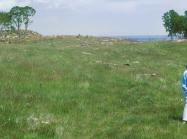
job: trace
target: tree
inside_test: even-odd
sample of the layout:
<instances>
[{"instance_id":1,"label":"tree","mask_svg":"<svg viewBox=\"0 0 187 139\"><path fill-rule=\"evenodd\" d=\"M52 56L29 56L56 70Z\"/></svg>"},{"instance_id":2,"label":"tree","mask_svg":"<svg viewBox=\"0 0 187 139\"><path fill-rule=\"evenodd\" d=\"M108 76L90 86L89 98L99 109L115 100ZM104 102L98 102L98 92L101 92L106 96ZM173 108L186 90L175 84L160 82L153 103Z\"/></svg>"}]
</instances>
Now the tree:
<instances>
[{"instance_id":1,"label":"tree","mask_svg":"<svg viewBox=\"0 0 187 139\"><path fill-rule=\"evenodd\" d=\"M185 26L186 22L185 24L185 20L184 16L181 16L179 15L175 17L174 22L174 29L175 35L176 33L179 38L183 38L184 36L184 30Z\"/></svg>"},{"instance_id":2,"label":"tree","mask_svg":"<svg viewBox=\"0 0 187 139\"><path fill-rule=\"evenodd\" d=\"M12 22L15 26L17 28L18 34L20 31L20 29L23 22L23 11L22 7L16 6L14 7L10 10L10 12L12 20Z\"/></svg>"},{"instance_id":3,"label":"tree","mask_svg":"<svg viewBox=\"0 0 187 139\"><path fill-rule=\"evenodd\" d=\"M31 17L33 17L34 16L36 12L34 8L28 6L22 7L17 6L13 7L10 11L11 12L0 12L0 35L4 35L5 36L13 31L17 30L17 32L19 36L19 39L21 36L21 28L24 23L25 27L25 30L27 31L29 24L32 23ZM26 32L24 32L24 36L25 34Z\"/></svg>"},{"instance_id":4,"label":"tree","mask_svg":"<svg viewBox=\"0 0 187 139\"><path fill-rule=\"evenodd\" d=\"M162 18L164 23L164 26L167 32L169 32L168 37L169 35L172 39L174 35L175 36L182 38L187 38L187 11L184 12L184 15L180 15L176 12L173 10L168 11L170 12L166 12Z\"/></svg>"},{"instance_id":5,"label":"tree","mask_svg":"<svg viewBox=\"0 0 187 139\"><path fill-rule=\"evenodd\" d=\"M184 12L183 21L183 28L184 38L187 38L187 11Z\"/></svg>"},{"instance_id":6,"label":"tree","mask_svg":"<svg viewBox=\"0 0 187 139\"><path fill-rule=\"evenodd\" d=\"M28 26L31 22L32 23L31 17L32 17L36 14L36 10L34 8L27 6L22 8L23 12L23 22L25 26L25 29L27 32Z\"/></svg>"},{"instance_id":7,"label":"tree","mask_svg":"<svg viewBox=\"0 0 187 139\"><path fill-rule=\"evenodd\" d=\"M178 13L173 10L169 10L171 11L164 13L164 16L162 17L164 24L164 26L166 30L166 32L169 32L168 36L172 37L170 38L173 39L173 36L176 36L176 34L179 29L178 25L179 26L177 21L179 18L179 17Z\"/></svg>"},{"instance_id":8,"label":"tree","mask_svg":"<svg viewBox=\"0 0 187 139\"><path fill-rule=\"evenodd\" d=\"M187 16L187 11L184 12L185 16Z\"/></svg>"},{"instance_id":9,"label":"tree","mask_svg":"<svg viewBox=\"0 0 187 139\"><path fill-rule=\"evenodd\" d=\"M4 12L0 12L0 30L10 30L11 28L11 24L12 26L11 21L11 17L10 13Z\"/></svg>"},{"instance_id":10,"label":"tree","mask_svg":"<svg viewBox=\"0 0 187 139\"><path fill-rule=\"evenodd\" d=\"M28 28L28 25L32 22L31 17L35 15L36 12L34 8L33 10L33 8L28 6L24 7L14 6L16 7L13 7L10 11L10 13L13 25L16 27L20 38L20 30L23 23L25 26L25 30L29 29Z\"/></svg>"}]
</instances>

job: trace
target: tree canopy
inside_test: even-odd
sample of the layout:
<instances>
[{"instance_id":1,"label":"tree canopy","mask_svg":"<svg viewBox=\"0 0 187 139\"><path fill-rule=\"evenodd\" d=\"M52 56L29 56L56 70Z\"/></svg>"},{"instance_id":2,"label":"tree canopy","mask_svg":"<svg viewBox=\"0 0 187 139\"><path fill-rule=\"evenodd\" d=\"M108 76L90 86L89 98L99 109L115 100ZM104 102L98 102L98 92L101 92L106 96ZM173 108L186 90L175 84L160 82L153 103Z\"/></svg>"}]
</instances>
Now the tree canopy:
<instances>
[{"instance_id":1,"label":"tree canopy","mask_svg":"<svg viewBox=\"0 0 187 139\"><path fill-rule=\"evenodd\" d=\"M10 29L11 25L11 17L9 13L5 12L0 12L0 30L6 30Z\"/></svg>"},{"instance_id":2,"label":"tree canopy","mask_svg":"<svg viewBox=\"0 0 187 139\"><path fill-rule=\"evenodd\" d=\"M31 22L32 23L31 17L35 15L36 14L36 10L34 8L27 6L22 8L23 14L23 22L25 26L25 30L29 29L28 28L28 26Z\"/></svg>"},{"instance_id":3,"label":"tree canopy","mask_svg":"<svg viewBox=\"0 0 187 139\"><path fill-rule=\"evenodd\" d=\"M170 38L173 39L173 37L178 37L183 38L185 37L186 39L187 35L187 11L184 12L184 15L179 15L176 11L172 10L169 11L165 13L164 14L162 18L164 23L164 26L166 30L167 33L168 31L168 36L172 37Z\"/></svg>"}]
</instances>

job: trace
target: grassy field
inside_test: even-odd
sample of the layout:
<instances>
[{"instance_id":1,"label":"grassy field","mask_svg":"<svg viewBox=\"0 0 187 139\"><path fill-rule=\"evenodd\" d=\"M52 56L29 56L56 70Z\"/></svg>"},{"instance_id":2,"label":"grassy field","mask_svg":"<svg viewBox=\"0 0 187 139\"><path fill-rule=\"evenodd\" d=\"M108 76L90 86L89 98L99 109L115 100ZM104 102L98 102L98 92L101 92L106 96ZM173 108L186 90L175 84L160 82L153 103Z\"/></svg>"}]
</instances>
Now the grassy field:
<instances>
[{"instance_id":1,"label":"grassy field","mask_svg":"<svg viewBox=\"0 0 187 139\"><path fill-rule=\"evenodd\" d=\"M187 126L181 123L181 116L183 109L183 103L180 85L180 80L184 67L187 63L186 53L187 51L187 43L161 42L138 43L136 42L120 41L103 38L84 38L66 37L62 39L51 39L40 41L10 44L6 44L0 43L0 138L3 139L154 139L187 139Z\"/></svg>"}]
</instances>

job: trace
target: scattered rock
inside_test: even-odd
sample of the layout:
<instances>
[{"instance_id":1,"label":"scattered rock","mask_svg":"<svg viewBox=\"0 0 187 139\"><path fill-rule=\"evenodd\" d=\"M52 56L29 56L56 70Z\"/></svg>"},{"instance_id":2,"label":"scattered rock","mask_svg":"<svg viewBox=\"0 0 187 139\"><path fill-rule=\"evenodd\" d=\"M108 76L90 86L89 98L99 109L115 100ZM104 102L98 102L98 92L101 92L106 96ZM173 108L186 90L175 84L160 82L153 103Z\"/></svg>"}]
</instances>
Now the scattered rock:
<instances>
[{"instance_id":1,"label":"scattered rock","mask_svg":"<svg viewBox=\"0 0 187 139\"><path fill-rule=\"evenodd\" d=\"M157 74L156 73L148 74L150 73L146 73L142 75L149 76L157 76Z\"/></svg>"},{"instance_id":2,"label":"scattered rock","mask_svg":"<svg viewBox=\"0 0 187 139\"><path fill-rule=\"evenodd\" d=\"M136 80L140 81L145 79L149 79L150 77L154 77L158 75L156 73L148 74L150 73L146 73L144 74L136 74Z\"/></svg>"},{"instance_id":3,"label":"scattered rock","mask_svg":"<svg viewBox=\"0 0 187 139\"><path fill-rule=\"evenodd\" d=\"M43 114L37 115L34 114L30 115L27 119L28 128L31 130L34 130L38 128L43 125L46 125L51 124L56 122L56 120L54 116L50 114Z\"/></svg>"},{"instance_id":4,"label":"scattered rock","mask_svg":"<svg viewBox=\"0 0 187 139\"><path fill-rule=\"evenodd\" d=\"M87 55L94 55L92 53L86 52L82 52L82 54Z\"/></svg>"},{"instance_id":5,"label":"scattered rock","mask_svg":"<svg viewBox=\"0 0 187 139\"><path fill-rule=\"evenodd\" d=\"M139 64L141 62L137 61L132 62L135 64Z\"/></svg>"},{"instance_id":6,"label":"scattered rock","mask_svg":"<svg viewBox=\"0 0 187 139\"><path fill-rule=\"evenodd\" d=\"M157 76L157 74L156 73L152 73L151 76Z\"/></svg>"},{"instance_id":7,"label":"scattered rock","mask_svg":"<svg viewBox=\"0 0 187 139\"><path fill-rule=\"evenodd\" d=\"M187 40L187 39L179 39L177 40L175 41L180 43L181 42L186 42Z\"/></svg>"},{"instance_id":8,"label":"scattered rock","mask_svg":"<svg viewBox=\"0 0 187 139\"><path fill-rule=\"evenodd\" d=\"M95 62L98 64L103 62L99 60L98 60Z\"/></svg>"},{"instance_id":9,"label":"scattered rock","mask_svg":"<svg viewBox=\"0 0 187 139\"><path fill-rule=\"evenodd\" d=\"M0 42L8 42L8 43L20 40L34 40L41 39L42 37L42 35L36 32L31 31L27 31L21 30L20 33L16 32L17 31L12 32L8 31L0 31Z\"/></svg>"}]
</instances>

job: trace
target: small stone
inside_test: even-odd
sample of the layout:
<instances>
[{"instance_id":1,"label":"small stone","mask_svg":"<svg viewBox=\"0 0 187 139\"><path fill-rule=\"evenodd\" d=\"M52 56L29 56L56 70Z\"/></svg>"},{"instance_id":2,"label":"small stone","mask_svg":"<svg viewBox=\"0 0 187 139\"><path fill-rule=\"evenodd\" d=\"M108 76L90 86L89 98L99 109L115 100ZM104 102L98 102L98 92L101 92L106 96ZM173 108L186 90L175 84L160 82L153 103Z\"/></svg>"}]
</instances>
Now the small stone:
<instances>
[{"instance_id":1,"label":"small stone","mask_svg":"<svg viewBox=\"0 0 187 139\"><path fill-rule=\"evenodd\" d=\"M158 74L154 73L152 74L150 75L152 76L156 76Z\"/></svg>"}]
</instances>

